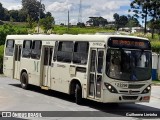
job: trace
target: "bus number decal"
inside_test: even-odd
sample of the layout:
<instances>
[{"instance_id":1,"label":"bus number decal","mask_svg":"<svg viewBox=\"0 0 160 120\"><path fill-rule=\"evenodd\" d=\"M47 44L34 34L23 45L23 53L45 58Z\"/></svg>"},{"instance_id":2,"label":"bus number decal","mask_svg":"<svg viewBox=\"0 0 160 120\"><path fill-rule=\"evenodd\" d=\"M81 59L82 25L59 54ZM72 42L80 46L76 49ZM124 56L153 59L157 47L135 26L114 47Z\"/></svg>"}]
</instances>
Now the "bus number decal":
<instances>
[{"instance_id":1,"label":"bus number decal","mask_svg":"<svg viewBox=\"0 0 160 120\"><path fill-rule=\"evenodd\" d=\"M93 46L103 46L103 44L101 43L93 43Z\"/></svg>"},{"instance_id":2,"label":"bus number decal","mask_svg":"<svg viewBox=\"0 0 160 120\"><path fill-rule=\"evenodd\" d=\"M50 42L46 42L46 44L50 44Z\"/></svg>"},{"instance_id":3,"label":"bus number decal","mask_svg":"<svg viewBox=\"0 0 160 120\"><path fill-rule=\"evenodd\" d=\"M117 85L116 83L117 87L124 88L128 88L128 84L126 83L117 83Z\"/></svg>"}]
</instances>

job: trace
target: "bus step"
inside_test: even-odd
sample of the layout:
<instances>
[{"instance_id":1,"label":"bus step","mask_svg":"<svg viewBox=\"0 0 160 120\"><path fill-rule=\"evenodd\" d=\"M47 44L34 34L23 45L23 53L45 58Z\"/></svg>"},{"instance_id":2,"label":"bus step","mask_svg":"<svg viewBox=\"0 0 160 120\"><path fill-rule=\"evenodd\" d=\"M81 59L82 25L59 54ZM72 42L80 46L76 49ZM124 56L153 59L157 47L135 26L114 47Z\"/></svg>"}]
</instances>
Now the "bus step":
<instances>
[{"instance_id":1,"label":"bus step","mask_svg":"<svg viewBox=\"0 0 160 120\"><path fill-rule=\"evenodd\" d=\"M41 86L41 89L48 90L50 89L46 86Z\"/></svg>"}]
</instances>

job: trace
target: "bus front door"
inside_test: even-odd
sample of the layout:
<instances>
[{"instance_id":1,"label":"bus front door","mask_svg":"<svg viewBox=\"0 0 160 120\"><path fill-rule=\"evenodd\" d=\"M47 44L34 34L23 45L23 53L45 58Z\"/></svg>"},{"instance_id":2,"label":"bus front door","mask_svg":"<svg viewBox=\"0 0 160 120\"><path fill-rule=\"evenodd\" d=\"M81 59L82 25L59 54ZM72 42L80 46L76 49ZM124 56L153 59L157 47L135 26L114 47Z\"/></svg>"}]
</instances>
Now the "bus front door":
<instances>
[{"instance_id":1,"label":"bus front door","mask_svg":"<svg viewBox=\"0 0 160 120\"><path fill-rule=\"evenodd\" d=\"M20 45L15 45L14 59L14 78L16 79L20 79L20 66L21 54L21 50L22 46Z\"/></svg>"},{"instance_id":2,"label":"bus front door","mask_svg":"<svg viewBox=\"0 0 160 120\"><path fill-rule=\"evenodd\" d=\"M44 55L43 70L42 74L43 72L43 79L42 86L46 87L50 87L51 73L51 66L52 56L53 50L53 46L45 46L43 50L45 51L43 51Z\"/></svg>"},{"instance_id":3,"label":"bus front door","mask_svg":"<svg viewBox=\"0 0 160 120\"><path fill-rule=\"evenodd\" d=\"M101 88L103 73L102 75L103 67L104 51L103 49L91 49L90 60L90 65L89 80L89 97L97 99L100 99L101 97Z\"/></svg>"}]
</instances>

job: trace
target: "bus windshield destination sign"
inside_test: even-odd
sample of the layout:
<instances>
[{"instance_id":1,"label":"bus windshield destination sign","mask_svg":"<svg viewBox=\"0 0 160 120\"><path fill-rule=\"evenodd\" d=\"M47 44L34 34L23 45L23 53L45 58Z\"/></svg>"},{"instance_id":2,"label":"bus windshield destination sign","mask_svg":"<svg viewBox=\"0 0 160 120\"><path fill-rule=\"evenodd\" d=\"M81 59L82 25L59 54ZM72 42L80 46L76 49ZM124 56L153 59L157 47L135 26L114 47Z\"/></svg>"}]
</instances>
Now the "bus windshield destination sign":
<instances>
[{"instance_id":1,"label":"bus windshield destination sign","mask_svg":"<svg viewBox=\"0 0 160 120\"><path fill-rule=\"evenodd\" d=\"M138 49L145 49L150 50L151 48L150 43L147 41L139 39L127 38L110 38L108 42L108 46L113 47L123 48L121 47L125 48Z\"/></svg>"}]
</instances>

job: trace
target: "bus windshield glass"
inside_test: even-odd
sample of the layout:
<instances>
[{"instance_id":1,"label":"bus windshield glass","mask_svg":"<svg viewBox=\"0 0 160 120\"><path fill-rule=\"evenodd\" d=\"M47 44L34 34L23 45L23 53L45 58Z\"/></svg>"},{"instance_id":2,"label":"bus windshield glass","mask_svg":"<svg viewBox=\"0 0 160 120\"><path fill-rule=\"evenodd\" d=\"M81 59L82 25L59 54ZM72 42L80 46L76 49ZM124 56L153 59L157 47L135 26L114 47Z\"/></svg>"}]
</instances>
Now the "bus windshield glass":
<instances>
[{"instance_id":1,"label":"bus windshield glass","mask_svg":"<svg viewBox=\"0 0 160 120\"><path fill-rule=\"evenodd\" d=\"M114 49L108 49L107 53L106 62L106 73L108 77L115 79L128 81L132 81L149 80L151 77L151 52L147 51L139 50L132 50Z\"/></svg>"}]
</instances>

